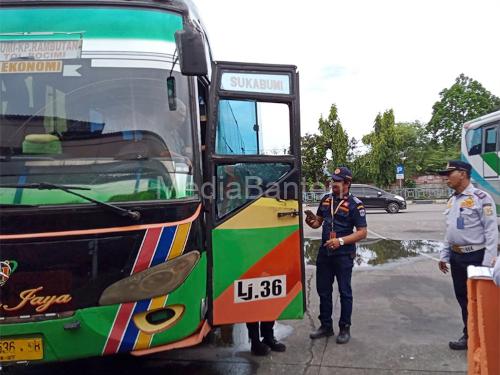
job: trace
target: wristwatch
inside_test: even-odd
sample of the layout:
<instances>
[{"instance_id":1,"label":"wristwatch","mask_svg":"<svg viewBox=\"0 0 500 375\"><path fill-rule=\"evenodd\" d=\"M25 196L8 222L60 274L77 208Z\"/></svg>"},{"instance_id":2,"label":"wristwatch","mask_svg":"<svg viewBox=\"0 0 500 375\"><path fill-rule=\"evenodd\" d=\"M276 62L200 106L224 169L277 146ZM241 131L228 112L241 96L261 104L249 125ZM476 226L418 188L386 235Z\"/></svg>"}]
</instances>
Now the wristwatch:
<instances>
[{"instance_id":1,"label":"wristwatch","mask_svg":"<svg viewBox=\"0 0 500 375\"><path fill-rule=\"evenodd\" d=\"M338 238L340 246L343 246L344 244L345 243L343 238Z\"/></svg>"}]
</instances>

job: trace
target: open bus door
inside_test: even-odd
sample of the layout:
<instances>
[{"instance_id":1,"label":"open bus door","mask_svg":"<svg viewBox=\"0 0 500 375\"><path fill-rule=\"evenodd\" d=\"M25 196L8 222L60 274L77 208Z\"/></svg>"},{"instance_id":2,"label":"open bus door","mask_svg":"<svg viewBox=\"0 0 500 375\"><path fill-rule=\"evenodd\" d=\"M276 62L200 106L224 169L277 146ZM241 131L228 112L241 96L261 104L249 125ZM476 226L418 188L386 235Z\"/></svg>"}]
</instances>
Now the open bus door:
<instances>
[{"instance_id":1,"label":"open bus door","mask_svg":"<svg viewBox=\"0 0 500 375\"><path fill-rule=\"evenodd\" d=\"M213 325L247 322L302 318L305 310L301 193L300 182L300 143L298 74L294 66L216 62L213 69L210 97L209 136L207 143L207 168L205 172L205 181L212 181L212 193L206 204L211 207L208 219L209 231L208 241L210 250L209 264L211 319Z\"/></svg>"}]
</instances>

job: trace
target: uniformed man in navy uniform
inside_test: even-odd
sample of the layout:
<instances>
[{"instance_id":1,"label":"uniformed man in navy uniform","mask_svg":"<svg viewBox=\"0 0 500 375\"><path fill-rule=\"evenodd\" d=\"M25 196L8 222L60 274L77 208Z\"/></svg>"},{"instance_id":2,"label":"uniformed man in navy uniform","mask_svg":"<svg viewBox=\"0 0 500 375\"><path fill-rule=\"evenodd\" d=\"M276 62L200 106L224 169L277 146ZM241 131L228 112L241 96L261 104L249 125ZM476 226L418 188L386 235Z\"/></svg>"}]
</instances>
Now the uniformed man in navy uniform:
<instances>
[{"instance_id":1,"label":"uniformed man in navy uniform","mask_svg":"<svg viewBox=\"0 0 500 375\"><path fill-rule=\"evenodd\" d=\"M365 238L367 234L366 212L362 202L352 195L349 191L352 180L352 172L346 167L338 167L332 175L332 193L324 196L319 205L316 215L310 211L306 211L306 223L313 228L319 228L322 224L322 243L318 252L316 274L317 290L320 300L320 313L319 318L321 325L318 329L311 333L310 337L314 339L333 335L332 313L333 311L332 300L333 284L336 278L340 295L341 311L339 322L340 333L335 341L339 344L344 344L349 341L353 301L351 285L351 278L356 249L356 242Z\"/></svg>"},{"instance_id":2,"label":"uniformed man in navy uniform","mask_svg":"<svg viewBox=\"0 0 500 375\"><path fill-rule=\"evenodd\" d=\"M449 347L454 350L467 350L467 265L492 267L494 265L498 244L498 235L496 209L495 202L489 194L473 186L470 181L471 164L458 160L448 161L447 169L438 173L448 176L447 185L456 192L449 200L445 211L446 219L446 233L445 246L440 255L439 269L444 273L448 272L447 262L449 263L456 297L461 308L464 327L462 337L456 341L449 342Z\"/></svg>"}]
</instances>

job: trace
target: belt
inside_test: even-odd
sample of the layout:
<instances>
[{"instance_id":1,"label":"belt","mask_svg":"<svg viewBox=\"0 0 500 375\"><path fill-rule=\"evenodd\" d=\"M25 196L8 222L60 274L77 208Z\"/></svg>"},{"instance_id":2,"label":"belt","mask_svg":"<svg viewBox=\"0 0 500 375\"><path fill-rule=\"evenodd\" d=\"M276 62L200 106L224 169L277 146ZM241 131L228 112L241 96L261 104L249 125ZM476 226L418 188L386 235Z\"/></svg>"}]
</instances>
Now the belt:
<instances>
[{"instance_id":1,"label":"belt","mask_svg":"<svg viewBox=\"0 0 500 375\"><path fill-rule=\"evenodd\" d=\"M456 253L460 254L469 253L485 249L485 245L484 244L481 244L477 245L462 245L464 246L456 245L451 245L451 250Z\"/></svg>"}]
</instances>

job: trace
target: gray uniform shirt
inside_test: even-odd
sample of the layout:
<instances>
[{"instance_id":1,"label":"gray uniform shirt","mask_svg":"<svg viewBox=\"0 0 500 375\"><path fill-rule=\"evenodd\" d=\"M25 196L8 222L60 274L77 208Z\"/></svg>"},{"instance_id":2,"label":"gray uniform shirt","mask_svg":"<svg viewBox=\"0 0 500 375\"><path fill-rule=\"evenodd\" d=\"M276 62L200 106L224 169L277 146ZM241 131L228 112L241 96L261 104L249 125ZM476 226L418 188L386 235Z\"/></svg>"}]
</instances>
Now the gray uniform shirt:
<instances>
[{"instance_id":1,"label":"gray uniform shirt","mask_svg":"<svg viewBox=\"0 0 500 375\"><path fill-rule=\"evenodd\" d=\"M487 193L470 185L461 193L450 198L447 204L447 208L444 213L446 216L446 225L445 246L440 255L440 261L450 262L450 245L485 245L485 254L483 260L483 265L491 267L493 259L497 256L498 238L498 233L496 211L496 206L491 196ZM460 229L459 220L463 223L463 229Z\"/></svg>"},{"instance_id":2,"label":"gray uniform shirt","mask_svg":"<svg viewBox=\"0 0 500 375\"><path fill-rule=\"evenodd\" d=\"M493 273L493 278L496 285L500 287L500 257L497 257L497 258Z\"/></svg>"}]
</instances>

